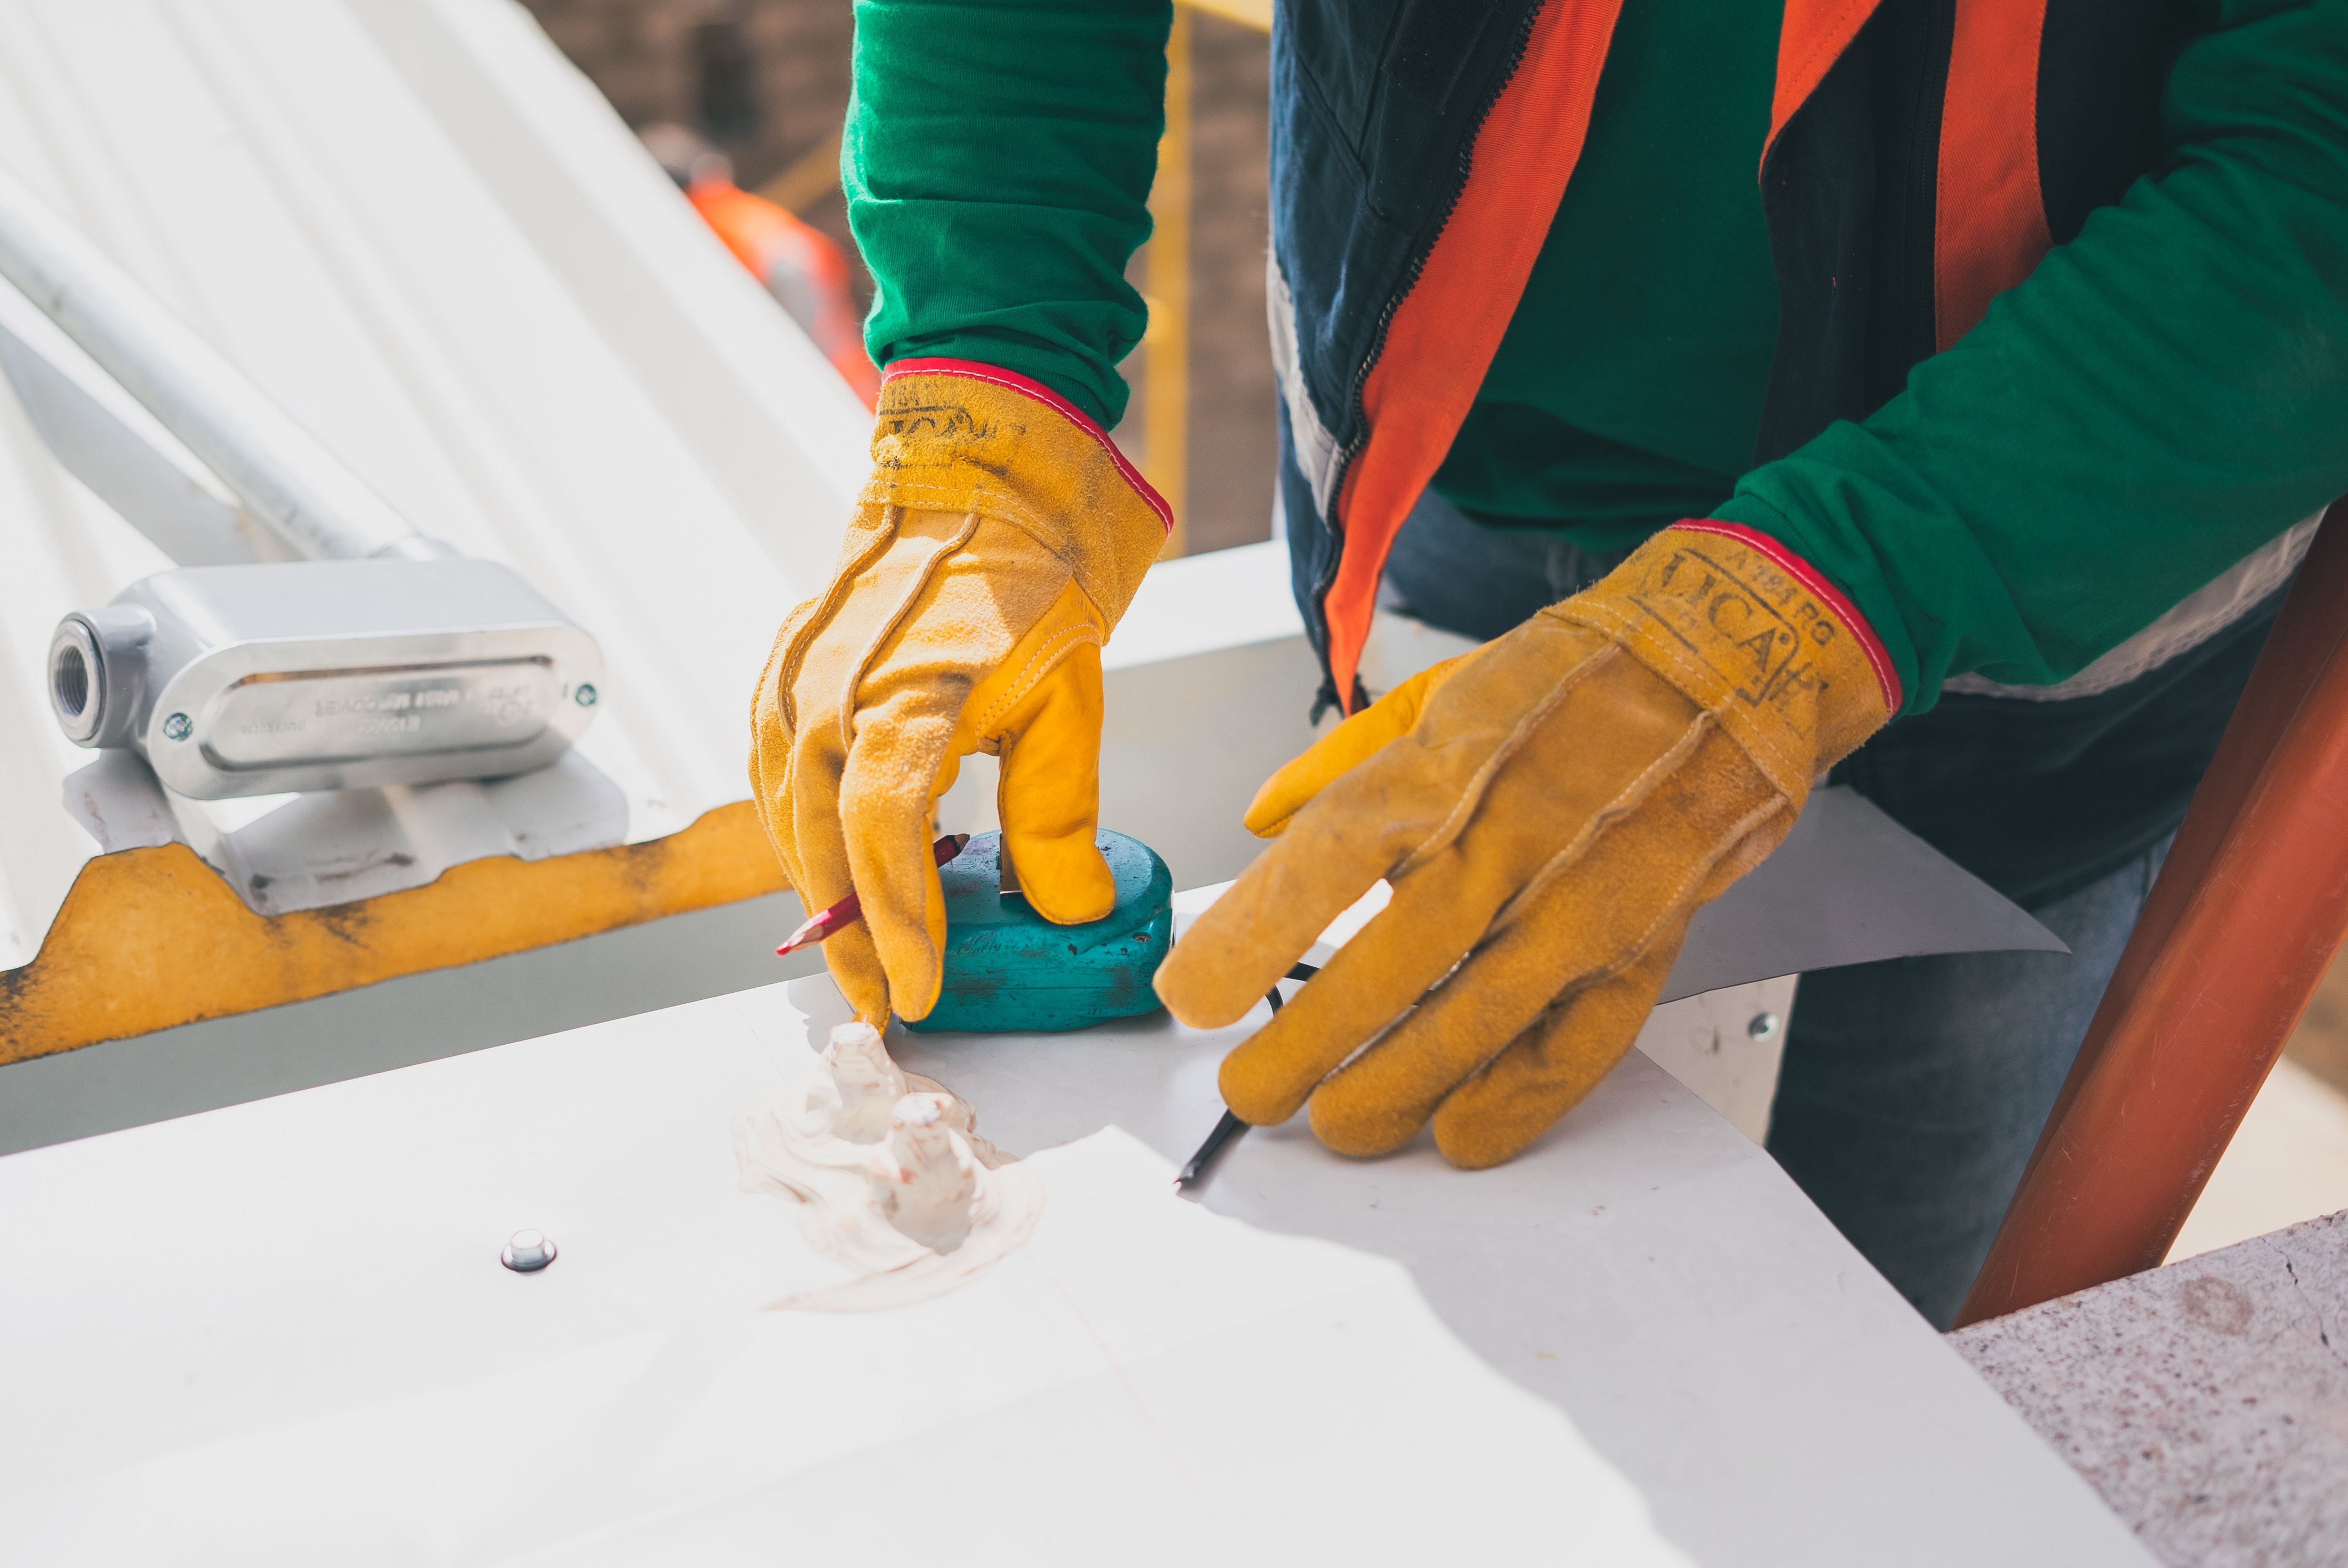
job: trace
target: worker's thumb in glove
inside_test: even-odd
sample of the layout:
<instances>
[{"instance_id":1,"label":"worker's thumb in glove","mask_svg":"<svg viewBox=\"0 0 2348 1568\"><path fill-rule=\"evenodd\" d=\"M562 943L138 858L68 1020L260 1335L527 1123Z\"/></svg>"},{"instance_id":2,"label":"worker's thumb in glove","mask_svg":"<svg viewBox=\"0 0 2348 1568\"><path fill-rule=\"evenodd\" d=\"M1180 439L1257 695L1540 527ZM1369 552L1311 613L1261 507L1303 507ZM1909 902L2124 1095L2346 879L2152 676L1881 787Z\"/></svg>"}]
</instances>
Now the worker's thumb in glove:
<instances>
[{"instance_id":1,"label":"worker's thumb in glove","mask_svg":"<svg viewBox=\"0 0 2348 1568\"><path fill-rule=\"evenodd\" d=\"M1073 582L1056 605L967 702L955 745L957 756L979 750L996 752L1000 760L997 804L1004 858L1028 904L1050 921L1066 926L1103 918L1115 907L1115 882L1097 846L1098 753L1104 714L1100 616Z\"/></svg>"},{"instance_id":2,"label":"worker's thumb in glove","mask_svg":"<svg viewBox=\"0 0 2348 1568\"><path fill-rule=\"evenodd\" d=\"M1328 784L1416 726L1426 702L1458 666L1476 655L1472 651L1442 661L1410 677L1360 712L1346 719L1296 758L1278 770L1262 785L1244 815L1244 825L1256 837L1277 837L1293 816Z\"/></svg>"}]
</instances>

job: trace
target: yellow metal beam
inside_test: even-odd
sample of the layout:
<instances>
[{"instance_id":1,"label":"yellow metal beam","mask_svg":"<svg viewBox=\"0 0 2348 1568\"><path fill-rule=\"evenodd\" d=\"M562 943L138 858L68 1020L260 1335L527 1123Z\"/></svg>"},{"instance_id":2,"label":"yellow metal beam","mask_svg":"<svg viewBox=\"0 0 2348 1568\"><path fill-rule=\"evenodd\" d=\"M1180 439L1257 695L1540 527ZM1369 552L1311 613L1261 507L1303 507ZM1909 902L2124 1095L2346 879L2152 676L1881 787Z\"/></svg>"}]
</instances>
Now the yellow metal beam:
<instances>
[{"instance_id":1,"label":"yellow metal beam","mask_svg":"<svg viewBox=\"0 0 2348 1568\"><path fill-rule=\"evenodd\" d=\"M757 189L754 193L795 214L802 214L840 186L839 164L843 137L837 129L821 143Z\"/></svg>"},{"instance_id":2,"label":"yellow metal beam","mask_svg":"<svg viewBox=\"0 0 2348 1568\"><path fill-rule=\"evenodd\" d=\"M1272 0L1183 0L1189 7L1259 31L1269 32L1272 22Z\"/></svg>"},{"instance_id":3,"label":"yellow metal beam","mask_svg":"<svg viewBox=\"0 0 2348 1568\"><path fill-rule=\"evenodd\" d=\"M653 842L528 862L503 856L457 866L430 885L347 905L270 917L255 914L184 844L99 856L85 865L33 964L0 974L0 1064L332 993L410 974L513 954L665 916L782 890L786 881L748 801L716 808L683 831Z\"/></svg>"},{"instance_id":4,"label":"yellow metal beam","mask_svg":"<svg viewBox=\"0 0 2348 1568\"><path fill-rule=\"evenodd\" d=\"M1160 559L1179 557L1188 550L1186 505L1191 179L1191 17L1186 9L1176 7L1169 40L1164 128L1150 199L1153 230L1144 261L1149 318L1145 343L1144 421L1144 473L1170 506L1173 522Z\"/></svg>"}]
</instances>

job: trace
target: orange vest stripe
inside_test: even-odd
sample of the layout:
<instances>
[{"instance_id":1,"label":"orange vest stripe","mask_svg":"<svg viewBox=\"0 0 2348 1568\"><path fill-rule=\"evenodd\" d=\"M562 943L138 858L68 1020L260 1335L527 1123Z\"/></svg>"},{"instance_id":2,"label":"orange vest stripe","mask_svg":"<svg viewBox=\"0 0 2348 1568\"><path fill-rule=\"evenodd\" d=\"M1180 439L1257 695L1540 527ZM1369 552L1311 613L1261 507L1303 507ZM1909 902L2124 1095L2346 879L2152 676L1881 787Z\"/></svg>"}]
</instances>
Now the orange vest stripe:
<instances>
[{"instance_id":1,"label":"orange vest stripe","mask_svg":"<svg viewBox=\"0 0 2348 1568\"><path fill-rule=\"evenodd\" d=\"M2039 180L2035 116L2037 72L2046 0L1958 0L1939 149L1935 224L1934 277L1936 347L1945 351L1980 322L1993 296L2024 281L2051 247Z\"/></svg>"},{"instance_id":2,"label":"orange vest stripe","mask_svg":"<svg viewBox=\"0 0 2348 1568\"><path fill-rule=\"evenodd\" d=\"M1777 136L1807 99L1877 8L1879 0L1786 0L1781 26L1770 129L1761 156L1764 165Z\"/></svg>"},{"instance_id":3,"label":"orange vest stripe","mask_svg":"<svg viewBox=\"0 0 2348 1568\"><path fill-rule=\"evenodd\" d=\"M1462 426L1519 301L1582 147L1621 0L1548 0L1535 22L1526 57L1476 136L1468 181L1448 223L1394 316L1362 392L1369 436L1347 470L1335 511L1344 538L1336 577L1324 602L1332 672L1348 712L1383 572L1395 537ZM1959 0L1940 143L1935 245L1935 319L1938 345L1944 349L1979 321L1992 296L2024 278L2051 246L2038 181L2035 118L2036 72L2046 0ZM1786 0L1767 149L1873 15L1880 0Z\"/></svg>"},{"instance_id":4,"label":"orange vest stripe","mask_svg":"<svg viewBox=\"0 0 2348 1568\"><path fill-rule=\"evenodd\" d=\"M1622 0L1548 0L1534 24L1525 57L1477 134L1467 186L1417 280L1389 323L1383 352L1364 383L1363 402L1370 436L1347 472L1336 508L1344 538L1339 569L1325 601L1333 674L1348 712L1385 562L1395 536L1450 447L1509 324L1583 144L1597 86Z\"/></svg>"}]
</instances>

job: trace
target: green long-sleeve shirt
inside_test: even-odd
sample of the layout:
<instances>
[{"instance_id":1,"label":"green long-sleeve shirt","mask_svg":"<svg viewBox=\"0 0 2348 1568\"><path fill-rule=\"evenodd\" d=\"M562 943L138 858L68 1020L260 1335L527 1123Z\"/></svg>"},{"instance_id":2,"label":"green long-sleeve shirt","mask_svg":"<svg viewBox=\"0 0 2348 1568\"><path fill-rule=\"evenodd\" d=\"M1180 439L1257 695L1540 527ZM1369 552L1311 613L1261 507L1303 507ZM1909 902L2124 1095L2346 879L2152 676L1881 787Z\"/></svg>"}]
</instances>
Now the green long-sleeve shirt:
<instances>
[{"instance_id":1,"label":"green long-sleeve shirt","mask_svg":"<svg viewBox=\"0 0 2348 1568\"><path fill-rule=\"evenodd\" d=\"M1125 265L1150 232L1147 205L1161 132L1170 0L859 0L852 93L842 140L842 179L850 225L877 285L865 338L876 364L921 355L978 359L1049 384L1108 428L1123 415L1127 388L1115 368L1140 341L1147 322L1142 298L1125 280Z\"/></svg>"},{"instance_id":2,"label":"green long-sleeve shirt","mask_svg":"<svg viewBox=\"0 0 2348 1568\"><path fill-rule=\"evenodd\" d=\"M2049 684L2076 671L2281 529L2348 489L2348 0L2207 0L2211 26L2173 65L2162 119L2174 165L2093 217L1953 348L1915 367L1905 390L1860 424L1839 423L1789 456L1743 474L1711 513L1777 536L1849 591L1888 647L1913 709L1931 705L1944 677L1973 670L2007 682ZM925 353L983 359L1037 377L1108 424L1124 402L1115 366L1139 339L1144 314L1122 269L1148 230L1145 203L1161 119L1164 0L859 0L856 85L843 159L851 221L880 286L867 339L879 362ZM1445 489L1468 497L1480 469L1571 496L1594 451L1659 498L1657 458L1679 465L1693 496L1733 423L1749 446L1761 395L1746 371L1750 318L1708 339L1682 333L1663 372L1688 388L1675 451L1574 421L1572 407L1601 407L1607 384L1570 382L1531 396L1491 380L1446 469ZM1681 141L1636 125L1640 104L1673 100L1622 89L1624 80L1659 80L1649 30L1632 25L1618 38L1600 88L1599 113L1629 115L1631 128L1594 124L1585 159ZM1619 259L1541 256L1533 276L1641 264L1636 241L1667 224L1628 220L1587 229ZM1540 411L1604 444L1556 442L1550 467L1495 407ZM1513 374L1519 331L1558 327L1550 301L1528 297L1493 369ZM1617 533L1670 520L1636 495L1608 516L1584 515ZM1704 102L1733 136L1741 101L1732 84ZM1606 163L1584 163L1567 202L1607 186ZM1671 184L1615 180L1624 200L1666 200ZM1621 333L1668 344L1671 323L1626 321ZM1753 208L1718 214L1723 233L1749 232ZM1755 147L1735 147L1748 180ZM1715 86L1690 73L1690 97Z\"/></svg>"}]
</instances>

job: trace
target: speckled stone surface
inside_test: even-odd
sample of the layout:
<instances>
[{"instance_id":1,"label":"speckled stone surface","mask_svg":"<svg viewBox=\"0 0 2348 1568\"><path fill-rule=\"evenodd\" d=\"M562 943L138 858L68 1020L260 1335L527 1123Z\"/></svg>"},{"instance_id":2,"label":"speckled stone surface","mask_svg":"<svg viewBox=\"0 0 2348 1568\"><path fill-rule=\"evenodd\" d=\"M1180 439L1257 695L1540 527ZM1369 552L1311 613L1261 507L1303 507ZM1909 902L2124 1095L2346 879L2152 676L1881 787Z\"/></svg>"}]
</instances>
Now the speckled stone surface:
<instances>
[{"instance_id":1,"label":"speckled stone surface","mask_svg":"<svg viewBox=\"0 0 2348 1568\"><path fill-rule=\"evenodd\" d=\"M2348 1563L2348 1214L2343 1212L1958 1331L1949 1342L2080 1471L2164 1562L2183 1568L2274 1568Z\"/></svg>"}]
</instances>

